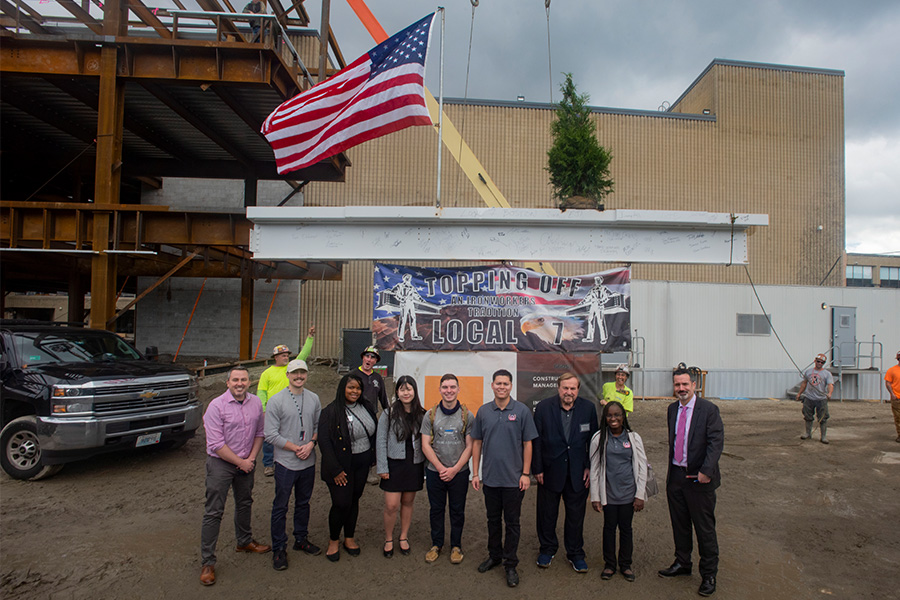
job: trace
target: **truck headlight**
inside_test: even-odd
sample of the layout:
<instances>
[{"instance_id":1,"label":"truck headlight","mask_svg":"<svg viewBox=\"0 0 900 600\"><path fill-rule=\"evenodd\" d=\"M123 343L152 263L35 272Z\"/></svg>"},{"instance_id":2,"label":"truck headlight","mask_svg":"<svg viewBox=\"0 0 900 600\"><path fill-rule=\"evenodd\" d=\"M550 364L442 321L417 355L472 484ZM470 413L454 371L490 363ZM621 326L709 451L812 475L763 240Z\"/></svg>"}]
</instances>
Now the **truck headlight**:
<instances>
[{"instance_id":1,"label":"truck headlight","mask_svg":"<svg viewBox=\"0 0 900 600\"><path fill-rule=\"evenodd\" d=\"M60 402L54 402L52 405L52 414L58 415L69 414L77 414L90 413L92 409L91 405L87 403L74 403L68 402L64 403Z\"/></svg>"},{"instance_id":2,"label":"truck headlight","mask_svg":"<svg viewBox=\"0 0 900 600\"><path fill-rule=\"evenodd\" d=\"M75 387L59 386L53 386L52 390L52 394L54 398L68 397L76 397L81 395L83 390L80 388Z\"/></svg>"}]
</instances>

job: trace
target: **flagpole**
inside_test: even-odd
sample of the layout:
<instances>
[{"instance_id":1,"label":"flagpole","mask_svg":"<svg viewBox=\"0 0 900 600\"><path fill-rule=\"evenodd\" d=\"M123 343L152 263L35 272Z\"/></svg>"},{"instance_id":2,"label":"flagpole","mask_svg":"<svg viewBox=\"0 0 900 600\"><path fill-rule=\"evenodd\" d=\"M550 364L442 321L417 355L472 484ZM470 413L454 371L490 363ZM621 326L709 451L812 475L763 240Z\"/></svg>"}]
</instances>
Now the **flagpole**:
<instances>
[{"instance_id":1,"label":"flagpole","mask_svg":"<svg viewBox=\"0 0 900 600\"><path fill-rule=\"evenodd\" d=\"M440 55L439 90L439 133L437 159L437 177L436 206L439 210L441 207L441 184L442 162L442 137L443 115L443 79L444 57L444 34L445 12L444 7L438 7L441 17L441 32Z\"/></svg>"}]
</instances>

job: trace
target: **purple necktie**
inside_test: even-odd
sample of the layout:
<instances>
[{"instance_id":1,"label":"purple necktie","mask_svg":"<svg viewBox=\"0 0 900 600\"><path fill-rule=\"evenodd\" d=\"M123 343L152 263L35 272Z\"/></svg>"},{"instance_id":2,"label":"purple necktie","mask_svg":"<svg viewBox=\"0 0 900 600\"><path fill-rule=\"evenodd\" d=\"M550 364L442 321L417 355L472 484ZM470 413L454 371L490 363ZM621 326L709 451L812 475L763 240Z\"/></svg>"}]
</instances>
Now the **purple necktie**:
<instances>
[{"instance_id":1,"label":"purple necktie","mask_svg":"<svg viewBox=\"0 0 900 600\"><path fill-rule=\"evenodd\" d=\"M683 458L684 454L685 431L686 427L686 419L687 407L680 407L680 415L678 420L675 441L675 445L674 458L675 462L681 462Z\"/></svg>"}]
</instances>

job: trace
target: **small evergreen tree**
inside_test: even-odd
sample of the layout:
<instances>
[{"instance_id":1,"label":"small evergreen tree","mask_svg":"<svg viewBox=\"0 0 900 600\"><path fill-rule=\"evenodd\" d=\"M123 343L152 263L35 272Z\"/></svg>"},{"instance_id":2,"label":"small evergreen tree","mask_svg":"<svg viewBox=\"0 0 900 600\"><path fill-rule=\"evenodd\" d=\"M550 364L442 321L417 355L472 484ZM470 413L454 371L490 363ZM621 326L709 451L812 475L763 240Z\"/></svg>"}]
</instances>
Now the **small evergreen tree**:
<instances>
[{"instance_id":1,"label":"small evergreen tree","mask_svg":"<svg viewBox=\"0 0 900 600\"><path fill-rule=\"evenodd\" d=\"M570 73L566 73L564 82L560 87L563 97L556 111L556 119L551 125L553 144L548 153L548 170L555 197L559 199L561 208L567 208L566 200L574 196L583 196L593 201L598 208L602 208L601 200L613 190L614 181L610 178L609 167L612 157L611 153L600 145L595 136L595 124L590 118L590 111L587 105L590 97L586 94L579 95Z\"/></svg>"}]
</instances>

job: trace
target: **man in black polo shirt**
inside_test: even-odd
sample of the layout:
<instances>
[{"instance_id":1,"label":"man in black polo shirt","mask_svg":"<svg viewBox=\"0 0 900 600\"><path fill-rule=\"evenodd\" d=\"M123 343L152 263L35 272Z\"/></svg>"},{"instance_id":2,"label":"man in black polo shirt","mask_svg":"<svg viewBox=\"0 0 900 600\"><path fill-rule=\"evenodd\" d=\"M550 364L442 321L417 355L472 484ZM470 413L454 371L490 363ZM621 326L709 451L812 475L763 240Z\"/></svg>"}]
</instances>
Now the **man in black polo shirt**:
<instances>
[{"instance_id":1,"label":"man in black polo shirt","mask_svg":"<svg viewBox=\"0 0 900 600\"><path fill-rule=\"evenodd\" d=\"M519 579L516 569L518 563L517 550L520 534L520 514L524 492L530 487L530 472L532 453L532 442L538 435L530 409L510 397L512 386L512 374L505 370L499 370L492 375L493 402L482 406L477 413L471 435L474 440L472 486L477 491L483 488L488 524L488 545L489 557L477 568L482 574L503 563L506 570L507 585L517 587ZM502 519L506 522L506 534L505 547L503 541ZM483 481L478 475L483 472Z\"/></svg>"},{"instance_id":2,"label":"man in black polo shirt","mask_svg":"<svg viewBox=\"0 0 900 600\"><path fill-rule=\"evenodd\" d=\"M361 354L362 363L358 368L357 374L361 377L364 383L364 387L362 397L370 402L371 406L377 410L379 406L385 411L388 407L388 400L385 387L385 383L381 375L373 370L374 366L380 361L380 355L374 346L368 346Z\"/></svg>"},{"instance_id":3,"label":"man in black polo shirt","mask_svg":"<svg viewBox=\"0 0 900 600\"><path fill-rule=\"evenodd\" d=\"M381 359L380 355L374 346L368 346L361 354L362 363L358 368L356 373L363 381L364 385L362 393L362 398L368 401L375 410L380 406L383 411L388 409L388 399L384 380L380 374L374 371L374 367ZM376 467L373 465L367 478L367 484L376 485L382 480L376 472Z\"/></svg>"}]
</instances>

